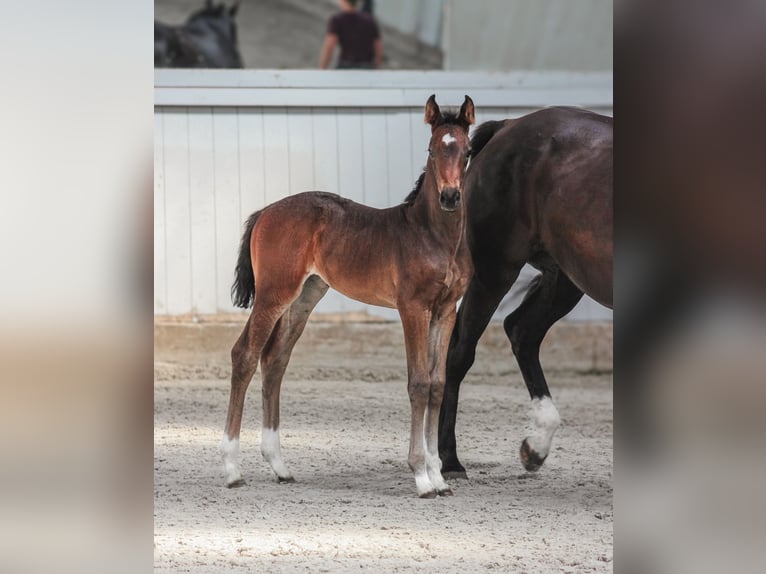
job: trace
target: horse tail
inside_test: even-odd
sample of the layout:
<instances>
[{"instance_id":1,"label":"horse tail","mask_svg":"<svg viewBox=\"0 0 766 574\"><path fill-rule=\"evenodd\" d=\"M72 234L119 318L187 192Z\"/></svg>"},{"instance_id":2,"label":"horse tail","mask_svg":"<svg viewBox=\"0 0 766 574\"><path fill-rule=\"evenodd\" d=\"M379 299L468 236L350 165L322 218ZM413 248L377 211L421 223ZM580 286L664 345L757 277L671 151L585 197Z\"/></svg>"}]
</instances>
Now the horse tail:
<instances>
[{"instance_id":1,"label":"horse tail","mask_svg":"<svg viewBox=\"0 0 766 574\"><path fill-rule=\"evenodd\" d=\"M250 241L253 229L262 211L258 211L249 216L245 224L243 236L241 238L237 263L235 269L235 279L231 289L231 294L233 303L236 307L245 308L250 307L254 299L255 293L255 282L251 258Z\"/></svg>"},{"instance_id":2,"label":"horse tail","mask_svg":"<svg viewBox=\"0 0 766 574\"><path fill-rule=\"evenodd\" d=\"M483 123L476 128L471 138L471 153L472 157L476 157L494 135L498 131L510 120L491 120Z\"/></svg>"}]
</instances>

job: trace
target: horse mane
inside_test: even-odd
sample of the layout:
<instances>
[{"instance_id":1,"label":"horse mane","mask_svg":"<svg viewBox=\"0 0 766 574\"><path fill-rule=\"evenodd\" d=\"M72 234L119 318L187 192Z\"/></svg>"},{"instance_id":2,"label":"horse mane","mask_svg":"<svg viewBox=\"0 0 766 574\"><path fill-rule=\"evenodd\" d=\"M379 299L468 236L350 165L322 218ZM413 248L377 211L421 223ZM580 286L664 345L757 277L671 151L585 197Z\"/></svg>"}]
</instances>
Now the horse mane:
<instances>
[{"instance_id":1,"label":"horse mane","mask_svg":"<svg viewBox=\"0 0 766 574\"><path fill-rule=\"evenodd\" d=\"M500 130L505 125L507 120L492 120L483 123L476 128L471 138L471 156L475 158L478 154L492 138L496 132Z\"/></svg>"},{"instance_id":2,"label":"horse mane","mask_svg":"<svg viewBox=\"0 0 766 574\"><path fill-rule=\"evenodd\" d=\"M404 205L413 205L423 185L424 180L426 175L425 168L417 180L412 190L408 195L403 202Z\"/></svg>"},{"instance_id":3,"label":"horse mane","mask_svg":"<svg viewBox=\"0 0 766 574\"><path fill-rule=\"evenodd\" d=\"M466 127L466 123L459 119L459 111L455 110L449 110L445 111L442 111L440 120L435 127L443 125L457 125L461 126Z\"/></svg>"}]
</instances>

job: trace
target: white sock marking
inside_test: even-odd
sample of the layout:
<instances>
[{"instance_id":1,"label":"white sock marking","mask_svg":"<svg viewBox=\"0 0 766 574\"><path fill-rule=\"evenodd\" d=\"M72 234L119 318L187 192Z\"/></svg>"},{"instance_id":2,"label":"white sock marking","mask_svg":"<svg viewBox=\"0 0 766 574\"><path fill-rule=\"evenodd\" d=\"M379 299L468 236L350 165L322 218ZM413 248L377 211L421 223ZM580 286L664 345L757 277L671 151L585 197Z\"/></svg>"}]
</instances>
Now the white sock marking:
<instances>
[{"instance_id":1,"label":"white sock marking","mask_svg":"<svg viewBox=\"0 0 766 574\"><path fill-rule=\"evenodd\" d=\"M533 425L533 429L531 433L527 438L529 446L538 454L543 458L548 455L554 434L559 426L561 421L557 410L550 397L534 398L531 405L531 420Z\"/></svg>"},{"instance_id":2,"label":"white sock marking","mask_svg":"<svg viewBox=\"0 0 766 574\"><path fill-rule=\"evenodd\" d=\"M442 142L447 145L449 145L454 142L457 141L455 137L453 137L450 133L446 133L442 138Z\"/></svg>"},{"instance_id":3,"label":"white sock marking","mask_svg":"<svg viewBox=\"0 0 766 574\"><path fill-rule=\"evenodd\" d=\"M286 479L291 478L291 474L282 460L280 444L280 437L278 429L270 429L265 427L262 429L261 442L261 452L263 456L277 476L279 478Z\"/></svg>"},{"instance_id":4,"label":"white sock marking","mask_svg":"<svg viewBox=\"0 0 766 574\"><path fill-rule=\"evenodd\" d=\"M239 466L239 458L240 450L238 438L230 439L224 433L219 449L223 459L226 482L227 485L231 485L241 479L241 472Z\"/></svg>"},{"instance_id":5,"label":"white sock marking","mask_svg":"<svg viewBox=\"0 0 766 574\"><path fill-rule=\"evenodd\" d=\"M415 474L415 479L417 492L419 496L435 491L435 486L431 481L427 473L425 472Z\"/></svg>"},{"instance_id":6,"label":"white sock marking","mask_svg":"<svg viewBox=\"0 0 766 574\"><path fill-rule=\"evenodd\" d=\"M449 489L449 486L444 479L441 473L441 460L437 454L427 453L426 456L426 464L427 474L431 483L437 491L444 491Z\"/></svg>"}]
</instances>

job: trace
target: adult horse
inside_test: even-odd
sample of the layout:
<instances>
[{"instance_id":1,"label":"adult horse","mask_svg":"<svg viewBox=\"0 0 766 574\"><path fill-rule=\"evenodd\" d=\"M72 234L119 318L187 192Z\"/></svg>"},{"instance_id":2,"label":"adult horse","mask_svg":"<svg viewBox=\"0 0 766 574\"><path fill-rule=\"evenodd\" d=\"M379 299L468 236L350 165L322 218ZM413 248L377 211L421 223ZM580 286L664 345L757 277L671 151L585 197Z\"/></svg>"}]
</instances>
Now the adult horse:
<instances>
[{"instance_id":1,"label":"adult horse","mask_svg":"<svg viewBox=\"0 0 766 574\"><path fill-rule=\"evenodd\" d=\"M221 448L228 487L242 484L239 462L239 439L245 394L260 359L262 371L262 398L263 410L261 451L280 483L294 480L281 458L279 431L279 396L282 379L294 346L303 331L309 315L330 286L352 298L370 304L398 309L403 325L407 363L411 421L408 463L414 474L418 496L426 498L453 494L441 475L438 451L438 421L444 387L446 355L456 314L456 303L465 291L471 272L470 255L464 240L465 216L461 198L462 181L470 147L468 130L474 119L474 106L467 95L458 114L442 114L433 95L426 104L425 120L431 127L429 155L424 172L403 204L386 209L375 209L325 192L306 192L283 199L249 216L242 239L232 292L236 306L253 308L244 330L232 350L231 394Z\"/></svg>"},{"instance_id":2,"label":"adult horse","mask_svg":"<svg viewBox=\"0 0 766 574\"><path fill-rule=\"evenodd\" d=\"M155 20L155 67L178 68L243 68L243 62L238 48L235 18L241 0L235 1L230 8L222 4L213 5L212 0L206 0L204 7L192 14L182 26L170 26Z\"/></svg>"},{"instance_id":3,"label":"adult horse","mask_svg":"<svg viewBox=\"0 0 766 574\"><path fill-rule=\"evenodd\" d=\"M612 308L613 210L613 119L581 109L557 107L540 110L517 119L487 122L477 128L472 138L472 159L465 178L467 238L475 270L459 310L448 353L446 389L440 417L439 446L443 475L465 477L465 469L457 458L455 427L460 384L474 360L476 344L503 297L515 281L525 262L543 272L535 278L519 307L505 318L504 327L532 400L532 432L522 443L520 454L523 465L529 472L539 469L549 452L552 438L560 423L539 360L539 347L549 328L575 306L585 292L604 306Z\"/></svg>"}]
</instances>

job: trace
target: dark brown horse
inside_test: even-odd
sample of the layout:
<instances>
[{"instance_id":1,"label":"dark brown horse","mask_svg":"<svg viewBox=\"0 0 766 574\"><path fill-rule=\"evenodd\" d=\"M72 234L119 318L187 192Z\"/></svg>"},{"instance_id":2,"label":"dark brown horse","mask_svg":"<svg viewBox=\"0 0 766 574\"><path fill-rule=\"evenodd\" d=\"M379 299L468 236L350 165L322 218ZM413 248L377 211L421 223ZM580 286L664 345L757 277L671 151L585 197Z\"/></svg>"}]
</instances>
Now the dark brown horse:
<instances>
[{"instance_id":1,"label":"dark brown horse","mask_svg":"<svg viewBox=\"0 0 766 574\"><path fill-rule=\"evenodd\" d=\"M442 114L432 95L426 105L425 120L431 127L429 157L423 174L403 205L379 210L328 193L309 192L287 197L249 216L241 243L233 293L237 306L246 307L253 301L253 310L232 352L231 393L224 435L221 445L228 487L242 484L239 462L239 439L245 392L261 360L263 412L261 452L281 483L294 480L281 458L279 432L279 396L282 379L292 351L313 309L330 286L357 301L398 309L404 330L411 409L411 430L408 463L415 475L418 496L429 498L452 493L441 474L438 450L438 420L444 390L446 356L459 298L463 295L471 273L470 255L465 243L465 213L460 197L470 144L467 130L474 120L474 106L467 95L458 114Z\"/></svg>"},{"instance_id":2,"label":"dark brown horse","mask_svg":"<svg viewBox=\"0 0 766 574\"><path fill-rule=\"evenodd\" d=\"M203 8L192 13L182 26L171 26L155 20L154 27L154 68L244 68L238 45L235 17L241 1L237 0L229 7L224 4L214 4L212 0L206 0Z\"/></svg>"},{"instance_id":3,"label":"dark brown horse","mask_svg":"<svg viewBox=\"0 0 766 574\"><path fill-rule=\"evenodd\" d=\"M548 455L553 435L561 422L539 361L539 347L549 328L573 308L585 293L607 307L612 307L613 213L613 119L580 109L559 107L541 110L518 119L488 122L478 127L472 138L472 159L465 178L467 238L475 270L459 310L448 353L446 390L440 418L439 447L445 476L466 476L456 452L455 424L460 383L473 363L476 345L502 298L511 288L525 262L543 272L532 283L520 306L505 318L504 327L532 400L532 432L521 444L521 459L526 470L538 470Z\"/></svg>"}]
</instances>

